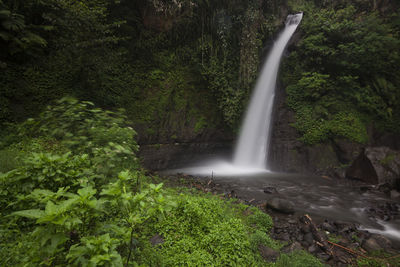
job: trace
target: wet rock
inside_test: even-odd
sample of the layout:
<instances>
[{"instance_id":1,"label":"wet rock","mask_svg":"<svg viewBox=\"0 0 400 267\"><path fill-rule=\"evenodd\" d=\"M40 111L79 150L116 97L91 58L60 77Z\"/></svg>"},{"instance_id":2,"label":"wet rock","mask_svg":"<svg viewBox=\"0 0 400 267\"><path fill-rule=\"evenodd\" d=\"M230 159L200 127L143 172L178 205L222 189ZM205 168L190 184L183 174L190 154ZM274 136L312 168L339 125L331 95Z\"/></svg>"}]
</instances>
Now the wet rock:
<instances>
[{"instance_id":1,"label":"wet rock","mask_svg":"<svg viewBox=\"0 0 400 267\"><path fill-rule=\"evenodd\" d=\"M315 253L317 251L317 247L315 245L311 245L308 249L308 252L311 253Z\"/></svg>"},{"instance_id":2,"label":"wet rock","mask_svg":"<svg viewBox=\"0 0 400 267\"><path fill-rule=\"evenodd\" d=\"M267 202L267 206L276 211L287 214L291 214L294 213L294 203L288 200L280 198L272 198L271 200Z\"/></svg>"},{"instance_id":3,"label":"wet rock","mask_svg":"<svg viewBox=\"0 0 400 267\"><path fill-rule=\"evenodd\" d=\"M306 243L307 242L308 245L312 245L314 241L313 235L310 231L309 233L305 234L303 239Z\"/></svg>"},{"instance_id":4,"label":"wet rock","mask_svg":"<svg viewBox=\"0 0 400 267\"><path fill-rule=\"evenodd\" d=\"M391 149L387 147L367 147L353 162L351 166L346 170L346 178L360 180L366 183L373 184L377 184L388 183L390 186L390 188L397 188L400 182L400 152Z\"/></svg>"},{"instance_id":5,"label":"wet rock","mask_svg":"<svg viewBox=\"0 0 400 267\"><path fill-rule=\"evenodd\" d=\"M362 245L362 246L366 251L370 252L380 250L381 248L380 246L374 238L370 238L366 240L365 240Z\"/></svg>"},{"instance_id":6,"label":"wet rock","mask_svg":"<svg viewBox=\"0 0 400 267\"><path fill-rule=\"evenodd\" d=\"M301 250L303 249L302 245L298 242L294 242L292 243L287 246L281 249L285 253L290 253L297 250Z\"/></svg>"},{"instance_id":7,"label":"wet rock","mask_svg":"<svg viewBox=\"0 0 400 267\"><path fill-rule=\"evenodd\" d=\"M390 194L391 199L396 200L400 200L400 192L399 192L396 190L392 190L391 189Z\"/></svg>"},{"instance_id":8,"label":"wet rock","mask_svg":"<svg viewBox=\"0 0 400 267\"><path fill-rule=\"evenodd\" d=\"M325 223L322 223L321 228L322 229L329 232L329 233L333 233L337 231L336 230L334 226L327 222L323 222Z\"/></svg>"},{"instance_id":9,"label":"wet rock","mask_svg":"<svg viewBox=\"0 0 400 267\"><path fill-rule=\"evenodd\" d=\"M151 242L152 246L156 246L164 243L165 242L162 236L158 234L154 235L150 240L150 244Z\"/></svg>"},{"instance_id":10,"label":"wet rock","mask_svg":"<svg viewBox=\"0 0 400 267\"><path fill-rule=\"evenodd\" d=\"M386 237L382 235L376 235L373 237L381 247L382 248L385 250L387 250L391 248L392 246L392 242Z\"/></svg>"},{"instance_id":11,"label":"wet rock","mask_svg":"<svg viewBox=\"0 0 400 267\"><path fill-rule=\"evenodd\" d=\"M363 145L357 144L359 143L349 141L345 139L337 139L333 140L333 146L338 157L340 162L345 164L351 162L357 157L362 146Z\"/></svg>"},{"instance_id":12,"label":"wet rock","mask_svg":"<svg viewBox=\"0 0 400 267\"><path fill-rule=\"evenodd\" d=\"M278 237L280 238L278 239L285 241L290 241L290 235L288 233L284 233Z\"/></svg>"},{"instance_id":13,"label":"wet rock","mask_svg":"<svg viewBox=\"0 0 400 267\"><path fill-rule=\"evenodd\" d=\"M325 262L329 261L331 259L331 255L330 255L326 253L318 253L317 256L318 258Z\"/></svg>"},{"instance_id":14,"label":"wet rock","mask_svg":"<svg viewBox=\"0 0 400 267\"><path fill-rule=\"evenodd\" d=\"M272 194L277 193L277 191L275 187L267 186L269 187L265 187L263 192L267 194Z\"/></svg>"},{"instance_id":15,"label":"wet rock","mask_svg":"<svg viewBox=\"0 0 400 267\"><path fill-rule=\"evenodd\" d=\"M276 260L279 256L279 252L276 251L266 246L262 245L261 245L257 248L259 248L259 251L264 260L269 261L276 261Z\"/></svg>"},{"instance_id":16,"label":"wet rock","mask_svg":"<svg viewBox=\"0 0 400 267\"><path fill-rule=\"evenodd\" d=\"M375 184L379 183L378 182L378 176L374 168L374 167L368 157L366 157L364 153L361 153L354 161L350 167L346 170L345 177L349 179L361 180L362 181L366 183Z\"/></svg>"},{"instance_id":17,"label":"wet rock","mask_svg":"<svg viewBox=\"0 0 400 267\"><path fill-rule=\"evenodd\" d=\"M387 250L391 248L392 244L390 240L387 238L381 235L376 235L367 239L363 242L362 246L366 251L371 252L383 249L383 250Z\"/></svg>"}]
</instances>

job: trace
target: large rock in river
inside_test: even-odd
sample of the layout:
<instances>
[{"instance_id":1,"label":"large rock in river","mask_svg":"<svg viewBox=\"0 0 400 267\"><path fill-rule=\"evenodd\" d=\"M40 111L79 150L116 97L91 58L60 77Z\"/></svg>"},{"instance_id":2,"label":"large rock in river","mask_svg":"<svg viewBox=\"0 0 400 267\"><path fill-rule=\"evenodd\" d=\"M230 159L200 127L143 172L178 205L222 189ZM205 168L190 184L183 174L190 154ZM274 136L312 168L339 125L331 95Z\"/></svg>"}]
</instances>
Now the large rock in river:
<instances>
[{"instance_id":1,"label":"large rock in river","mask_svg":"<svg viewBox=\"0 0 400 267\"><path fill-rule=\"evenodd\" d=\"M356 179L372 184L387 183L393 186L397 189L400 189L400 152L391 149L387 147L367 147L353 162L350 167L346 171L346 177L352 179Z\"/></svg>"}]
</instances>

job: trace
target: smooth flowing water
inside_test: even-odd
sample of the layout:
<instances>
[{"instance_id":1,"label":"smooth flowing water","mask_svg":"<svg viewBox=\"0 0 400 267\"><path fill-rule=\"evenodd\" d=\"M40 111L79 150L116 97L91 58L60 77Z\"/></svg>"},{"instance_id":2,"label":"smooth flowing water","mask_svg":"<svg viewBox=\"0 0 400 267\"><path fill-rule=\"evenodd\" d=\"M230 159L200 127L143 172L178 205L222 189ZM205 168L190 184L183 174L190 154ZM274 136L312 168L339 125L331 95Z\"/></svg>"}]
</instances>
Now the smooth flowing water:
<instances>
[{"instance_id":1,"label":"smooth flowing water","mask_svg":"<svg viewBox=\"0 0 400 267\"><path fill-rule=\"evenodd\" d=\"M275 42L261 71L246 112L245 118L243 121L240 134L236 146L232 161L214 160L208 162L204 162L197 167L187 168L183 172L202 175L228 175L237 176L241 175L265 173L270 172L267 168L267 159L270 131L272 111L274 99L274 93L279 66L282 55L288 42L295 31L301 20L303 15L302 13L287 16L284 28Z\"/></svg>"},{"instance_id":2,"label":"smooth flowing water","mask_svg":"<svg viewBox=\"0 0 400 267\"><path fill-rule=\"evenodd\" d=\"M234 155L233 165L236 166L263 169L267 169L267 158L270 139L270 128L272 120L272 112L277 76L282 55L287 44L302 19L303 13L288 15L286 22L286 26L275 43L261 72L256 84L253 94L249 103L245 118L242 124L241 130Z\"/></svg>"}]
</instances>

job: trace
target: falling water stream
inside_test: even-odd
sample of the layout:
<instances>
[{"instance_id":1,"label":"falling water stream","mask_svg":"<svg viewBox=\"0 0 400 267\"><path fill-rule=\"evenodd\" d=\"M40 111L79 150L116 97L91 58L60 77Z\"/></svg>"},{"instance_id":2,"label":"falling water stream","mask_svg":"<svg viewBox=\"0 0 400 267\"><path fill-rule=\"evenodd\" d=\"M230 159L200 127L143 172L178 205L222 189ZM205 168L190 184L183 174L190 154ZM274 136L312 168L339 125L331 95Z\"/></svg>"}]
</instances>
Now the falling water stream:
<instances>
[{"instance_id":1,"label":"falling water stream","mask_svg":"<svg viewBox=\"0 0 400 267\"><path fill-rule=\"evenodd\" d=\"M247 112L241 128L240 136L235 150L233 164L238 166L263 169L267 169L267 158L270 139L270 128L272 120L272 111L274 100L276 81L281 58L285 48L289 40L295 31L301 20L303 15L302 13L287 16L286 24L284 29L275 43L261 72L249 104Z\"/></svg>"}]
</instances>

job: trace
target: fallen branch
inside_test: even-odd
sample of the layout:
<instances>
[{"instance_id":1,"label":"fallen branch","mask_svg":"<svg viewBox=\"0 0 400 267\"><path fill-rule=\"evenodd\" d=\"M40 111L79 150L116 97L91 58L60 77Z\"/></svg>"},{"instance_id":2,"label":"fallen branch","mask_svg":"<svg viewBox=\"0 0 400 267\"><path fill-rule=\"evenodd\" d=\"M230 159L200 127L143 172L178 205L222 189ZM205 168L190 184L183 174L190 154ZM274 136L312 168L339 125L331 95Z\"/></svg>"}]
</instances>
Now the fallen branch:
<instances>
[{"instance_id":1,"label":"fallen branch","mask_svg":"<svg viewBox=\"0 0 400 267\"><path fill-rule=\"evenodd\" d=\"M370 257L356 251L345 247L336 243L329 241L327 241L328 243L332 245L340 248L346 250L346 251L361 257L368 259L370 259L384 261L391 260L400 257L400 254L385 258Z\"/></svg>"}]
</instances>

